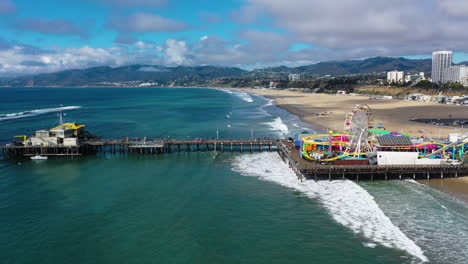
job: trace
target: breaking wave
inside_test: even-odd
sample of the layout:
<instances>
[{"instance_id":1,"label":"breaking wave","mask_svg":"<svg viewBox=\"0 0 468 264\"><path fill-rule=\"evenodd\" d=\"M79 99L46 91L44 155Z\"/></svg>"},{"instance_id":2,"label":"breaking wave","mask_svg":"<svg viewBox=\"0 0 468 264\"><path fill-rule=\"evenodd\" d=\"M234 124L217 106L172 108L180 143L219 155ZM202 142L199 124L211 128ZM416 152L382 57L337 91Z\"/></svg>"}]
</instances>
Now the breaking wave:
<instances>
[{"instance_id":1,"label":"breaking wave","mask_svg":"<svg viewBox=\"0 0 468 264\"><path fill-rule=\"evenodd\" d=\"M300 182L292 171L281 159L276 153L260 153L258 154L242 155L233 159L233 170L238 172L245 176L253 176L258 177L263 180L270 181L301 192L309 197L318 199L328 211L335 221L351 229L354 233L362 235L370 241L365 245L371 247L375 244L379 244L386 247L402 250L412 255L423 262L429 261L420 247L411 240L397 227L392 222L383 212L379 207L372 196L360 186L350 181L334 181L330 182L326 181L321 182L309 181Z\"/></svg>"},{"instance_id":2,"label":"breaking wave","mask_svg":"<svg viewBox=\"0 0 468 264\"><path fill-rule=\"evenodd\" d=\"M263 97L266 101L267 99L267 103L263 106L265 107L272 106L274 105L274 100L272 99L270 99Z\"/></svg>"},{"instance_id":3,"label":"breaking wave","mask_svg":"<svg viewBox=\"0 0 468 264\"><path fill-rule=\"evenodd\" d=\"M217 89L219 90L229 94L234 95L245 101L250 103L253 102L253 99L248 93L240 91L224 89Z\"/></svg>"},{"instance_id":4,"label":"breaking wave","mask_svg":"<svg viewBox=\"0 0 468 264\"><path fill-rule=\"evenodd\" d=\"M263 123L264 124L269 125L273 131L278 131L279 135L280 136L285 137L283 136L288 136L289 132L289 128L288 127L279 116L273 120L274 121Z\"/></svg>"},{"instance_id":5,"label":"breaking wave","mask_svg":"<svg viewBox=\"0 0 468 264\"><path fill-rule=\"evenodd\" d=\"M4 121L14 119L24 118L48 113L55 112L70 110L77 109L81 108L81 106L65 106L67 107L51 108L42 109L26 111L14 113L4 114L0 114L0 121Z\"/></svg>"}]
</instances>

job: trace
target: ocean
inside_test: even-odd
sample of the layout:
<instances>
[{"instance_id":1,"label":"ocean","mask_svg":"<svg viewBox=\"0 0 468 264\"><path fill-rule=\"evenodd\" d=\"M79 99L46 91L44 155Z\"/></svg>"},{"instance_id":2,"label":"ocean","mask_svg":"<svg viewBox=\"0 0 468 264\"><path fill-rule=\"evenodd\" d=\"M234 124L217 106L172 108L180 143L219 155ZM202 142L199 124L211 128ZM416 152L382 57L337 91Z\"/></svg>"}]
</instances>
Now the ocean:
<instances>
[{"instance_id":1,"label":"ocean","mask_svg":"<svg viewBox=\"0 0 468 264\"><path fill-rule=\"evenodd\" d=\"M105 154L74 158L51 158L46 161L0 161L0 258L2 263L303 263L465 263L468 258L468 204L445 193L413 181L377 182L326 181L322 182L307 181L300 183L276 153L195 152L159 155ZM87 124L87 130L104 138L144 137L151 138L242 138L287 137L303 131L314 133L320 130L275 106L271 100L242 92L219 89L149 88L0 88L0 144L12 141L14 135L33 134L35 130L52 127L58 124L57 114L62 109L65 121Z\"/></svg>"}]
</instances>

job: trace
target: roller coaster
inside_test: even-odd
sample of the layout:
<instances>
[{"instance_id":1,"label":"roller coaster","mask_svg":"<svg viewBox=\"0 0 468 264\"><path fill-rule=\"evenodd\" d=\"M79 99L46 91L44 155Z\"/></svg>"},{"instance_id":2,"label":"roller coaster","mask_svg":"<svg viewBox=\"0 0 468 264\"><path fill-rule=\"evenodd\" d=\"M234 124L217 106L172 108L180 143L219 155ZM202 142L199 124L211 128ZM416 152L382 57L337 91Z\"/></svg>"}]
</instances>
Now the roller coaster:
<instances>
[{"instance_id":1,"label":"roller coaster","mask_svg":"<svg viewBox=\"0 0 468 264\"><path fill-rule=\"evenodd\" d=\"M373 129L373 122L374 118L371 109L366 105L356 105L347 115L345 120L344 129L345 133L334 133L331 131L327 134L310 135L302 138L300 144L302 157L307 160L317 162L331 162L339 160L354 159L369 159L369 152L375 152L379 147L377 136L387 135L392 136L409 136L408 134L404 135L394 132ZM412 145L394 147L393 151L415 151L419 152L419 158L431 158L458 159L463 161L468 155L468 143L468 135L464 135L457 142L451 143L443 143L434 141L421 143L412 143Z\"/></svg>"}]
</instances>

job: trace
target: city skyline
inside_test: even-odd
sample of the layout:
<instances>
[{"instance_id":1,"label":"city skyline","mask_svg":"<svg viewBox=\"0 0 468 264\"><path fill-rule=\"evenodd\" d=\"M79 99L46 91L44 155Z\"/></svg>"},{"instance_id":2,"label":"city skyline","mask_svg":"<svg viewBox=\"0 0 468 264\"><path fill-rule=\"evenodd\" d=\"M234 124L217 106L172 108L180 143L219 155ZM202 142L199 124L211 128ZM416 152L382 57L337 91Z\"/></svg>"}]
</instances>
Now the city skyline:
<instances>
[{"instance_id":1,"label":"city skyline","mask_svg":"<svg viewBox=\"0 0 468 264\"><path fill-rule=\"evenodd\" d=\"M468 27L468 4L457 0L421 1L403 2L399 5L385 1L356 0L352 1L337 0L331 1L316 0L310 1L301 0L281 1L250 0L246 1L236 0L219 2L210 0L195 1L147 0L99 0L69 1L47 0L36 2L21 0L0 0L0 76L48 72L97 66L118 66L138 63L168 65L202 65L233 66L248 69L282 65L297 66L332 60L361 59L376 56L386 56L412 58L430 58L433 50L448 48L459 51L454 56L454 63L468 60L467 34L464 29ZM433 19L427 20L422 11L431 13Z\"/></svg>"},{"instance_id":2,"label":"city skyline","mask_svg":"<svg viewBox=\"0 0 468 264\"><path fill-rule=\"evenodd\" d=\"M453 65L453 51L447 50L441 51L434 51L432 54L432 82L437 83L446 83L450 82L459 83L465 86L468 86L468 66L464 65Z\"/></svg>"}]
</instances>

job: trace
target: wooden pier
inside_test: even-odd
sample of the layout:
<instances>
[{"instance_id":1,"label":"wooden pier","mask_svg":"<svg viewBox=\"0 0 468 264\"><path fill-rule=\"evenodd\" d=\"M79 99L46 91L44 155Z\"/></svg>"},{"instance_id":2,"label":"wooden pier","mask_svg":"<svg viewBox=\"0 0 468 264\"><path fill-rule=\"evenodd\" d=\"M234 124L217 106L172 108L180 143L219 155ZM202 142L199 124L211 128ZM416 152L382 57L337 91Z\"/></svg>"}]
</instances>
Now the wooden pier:
<instances>
[{"instance_id":1,"label":"wooden pier","mask_svg":"<svg viewBox=\"0 0 468 264\"><path fill-rule=\"evenodd\" d=\"M12 157L16 158L19 157L28 157L36 155L51 156L80 156L86 154L81 147L77 146L22 146L6 145L4 146L0 146L0 159L6 159Z\"/></svg>"},{"instance_id":2,"label":"wooden pier","mask_svg":"<svg viewBox=\"0 0 468 264\"><path fill-rule=\"evenodd\" d=\"M79 146L21 146L9 145L1 146L1 158L10 157L25 157L37 155L50 156L75 156L96 153L127 153L150 154L159 154L175 152L219 151L222 152L226 151L235 152L251 152L276 151L279 140L275 139L259 139L237 140L163 140L141 141L135 141L112 139L106 140L95 140L82 142Z\"/></svg>"},{"instance_id":3,"label":"wooden pier","mask_svg":"<svg viewBox=\"0 0 468 264\"><path fill-rule=\"evenodd\" d=\"M88 141L83 145L92 151L103 152L135 152L143 154L146 153L160 153L183 152L210 151L252 152L271 151L276 150L278 140L274 139L252 139L248 140L171 140L149 141L136 141L114 140Z\"/></svg>"},{"instance_id":4,"label":"wooden pier","mask_svg":"<svg viewBox=\"0 0 468 264\"><path fill-rule=\"evenodd\" d=\"M299 151L293 148L293 145L285 141L281 141L278 146L278 152L283 160L294 172L301 181L306 179L319 180L342 180L346 179L356 181L393 180L403 180L407 179L420 180L432 179L455 178L464 176L468 176L468 165L396 165L392 166L372 165L351 165L314 164L301 158Z\"/></svg>"},{"instance_id":5,"label":"wooden pier","mask_svg":"<svg viewBox=\"0 0 468 264\"><path fill-rule=\"evenodd\" d=\"M177 152L204 152L208 151L231 152L250 152L277 151L283 160L294 172L301 181L306 179L319 180L338 180L347 179L357 181L394 180L413 179L417 180L439 178L452 178L464 176L468 176L468 165L409 165L395 166L361 165L345 166L326 164L316 164L302 159L298 150L294 148L294 144L286 140L272 139L220 140L207 140L203 139L193 140L154 140L138 141L109 139L107 140L95 140L82 142L79 146L16 146L11 144L0 147L0 159L28 157L36 155L70 157L100 153L118 153L151 154L161 154Z\"/></svg>"}]
</instances>

